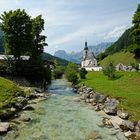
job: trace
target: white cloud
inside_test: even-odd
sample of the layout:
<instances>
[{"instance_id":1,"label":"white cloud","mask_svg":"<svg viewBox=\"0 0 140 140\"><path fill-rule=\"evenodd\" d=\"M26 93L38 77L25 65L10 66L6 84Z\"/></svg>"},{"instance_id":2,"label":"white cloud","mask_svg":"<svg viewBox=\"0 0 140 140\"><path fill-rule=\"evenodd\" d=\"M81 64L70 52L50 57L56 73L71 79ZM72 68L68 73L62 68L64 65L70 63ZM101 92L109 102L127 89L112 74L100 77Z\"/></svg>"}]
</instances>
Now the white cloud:
<instances>
[{"instance_id":1,"label":"white cloud","mask_svg":"<svg viewBox=\"0 0 140 140\"><path fill-rule=\"evenodd\" d=\"M107 34L105 35L104 39L107 40L105 39L110 39L114 38L115 39L121 36L128 27L124 25L120 26L117 26L111 31Z\"/></svg>"},{"instance_id":2,"label":"white cloud","mask_svg":"<svg viewBox=\"0 0 140 140\"><path fill-rule=\"evenodd\" d=\"M107 21L100 24L95 24L90 26L86 25L85 25L81 27L76 31L74 32L70 32L68 33L64 36L60 37L55 40L54 40L49 43L51 46L60 45L67 43L71 43L69 42L76 40L78 38L82 38L82 39L86 37L93 36L94 39L95 36L100 37L105 39L116 38L117 38L126 30L127 26L119 26L119 27L117 26L111 31L107 34L105 32L109 30L111 26L112 28L115 23L116 22L107 22Z\"/></svg>"}]
</instances>

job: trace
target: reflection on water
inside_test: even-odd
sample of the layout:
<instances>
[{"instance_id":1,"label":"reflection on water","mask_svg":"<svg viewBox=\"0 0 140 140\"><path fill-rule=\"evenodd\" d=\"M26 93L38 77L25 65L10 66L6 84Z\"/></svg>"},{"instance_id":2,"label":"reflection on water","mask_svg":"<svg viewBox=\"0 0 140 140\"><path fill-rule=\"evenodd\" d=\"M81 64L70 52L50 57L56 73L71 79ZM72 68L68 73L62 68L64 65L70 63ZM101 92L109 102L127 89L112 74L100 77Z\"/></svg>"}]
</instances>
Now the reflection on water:
<instances>
[{"instance_id":1,"label":"reflection on water","mask_svg":"<svg viewBox=\"0 0 140 140\"><path fill-rule=\"evenodd\" d=\"M61 80L57 80L53 81L51 86L49 88L49 92L51 96L51 98L34 105L35 109L34 111L26 111L21 114L25 113L23 114L25 115L29 115L29 116L34 119L29 123L23 123L23 122L19 125L18 126L18 130L12 131L11 130L5 138L4 136L4 140L91 140L96 138L99 140L101 139L106 140L117 140L116 136L114 135L110 135L112 131L116 131L113 129L102 128L97 125L97 123L101 121L101 117L89 106L85 105L84 103L78 102L77 103L74 99L79 95L75 95L72 91L69 83L63 79Z\"/></svg>"}]
</instances>

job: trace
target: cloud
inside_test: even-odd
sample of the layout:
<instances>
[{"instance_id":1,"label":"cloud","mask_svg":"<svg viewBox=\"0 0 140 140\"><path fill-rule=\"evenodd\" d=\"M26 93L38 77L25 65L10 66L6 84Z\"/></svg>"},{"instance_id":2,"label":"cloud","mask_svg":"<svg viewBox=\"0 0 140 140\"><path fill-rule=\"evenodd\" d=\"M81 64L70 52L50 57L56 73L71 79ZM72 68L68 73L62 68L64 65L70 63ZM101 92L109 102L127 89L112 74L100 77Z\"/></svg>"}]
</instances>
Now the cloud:
<instances>
[{"instance_id":1,"label":"cloud","mask_svg":"<svg viewBox=\"0 0 140 140\"><path fill-rule=\"evenodd\" d=\"M115 21L110 22L106 21L107 22L102 22L102 24L96 24L96 23L92 25L84 25L80 27L76 31L72 32L68 31L66 35L60 37L55 40L53 39L50 43L51 46L59 45L63 45L67 43L71 43L73 40L73 42L79 38L83 39L92 37L92 38L96 37L100 37L106 39L114 38L115 39L121 36L122 33L126 30L127 26L116 26L113 30L108 33L106 32L112 28L113 28L116 23Z\"/></svg>"},{"instance_id":2,"label":"cloud","mask_svg":"<svg viewBox=\"0 0 140 140\"><path fill-rule=\"evenodd\" d=\"M114 38L115 39L121 36L128 27L125 25L121 25L123 26L117 26L111 31L104 36L104 38L105 40Z\"/></svg>"}]
</instances>

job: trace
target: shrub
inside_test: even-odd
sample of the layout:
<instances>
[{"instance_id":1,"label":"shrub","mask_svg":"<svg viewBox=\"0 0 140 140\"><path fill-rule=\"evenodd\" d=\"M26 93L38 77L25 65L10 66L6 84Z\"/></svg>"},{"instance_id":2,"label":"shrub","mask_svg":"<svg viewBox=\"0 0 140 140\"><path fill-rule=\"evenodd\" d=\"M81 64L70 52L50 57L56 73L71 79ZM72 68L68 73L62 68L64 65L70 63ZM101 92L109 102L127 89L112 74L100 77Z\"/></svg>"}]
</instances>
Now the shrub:
<instances>
[{"instance_id":1,"label":"shrub","mask_svg":"<svg viewBox=\"0 0 140 140\"><path fill-rule=\"evenodd\" d=\"M79 75L80 73L80 77L81 79L85 79L87 77L85 77L88 72L87 72L85 68L81 68Z\"/></svg>"},{"instance_id":2,"label":"shrub","mask_svg":"<svg viewBox=\"0 0 140 140\"><path fill-rule=\"evenodd\" d=\"M76 84L78 80L77 71L78 71L77 66L77 65L73 63L69 63L67 67L66 68L65 72L65 76L69 82L72 82L72 84Z\"/></svg>"},{"instance_id":3,"label":"shrub","mask_svg":"<svg viewBox=\"0 0 140 140\"><path fill-rule=\"evenodd\" d=\"M115 67L112 62L110 63L109 64L109 65L105 67L103 71L104 75L108 76L109 80L110 78L111 80L116 78L116 72Z\"/></svg>"}]
</instances>

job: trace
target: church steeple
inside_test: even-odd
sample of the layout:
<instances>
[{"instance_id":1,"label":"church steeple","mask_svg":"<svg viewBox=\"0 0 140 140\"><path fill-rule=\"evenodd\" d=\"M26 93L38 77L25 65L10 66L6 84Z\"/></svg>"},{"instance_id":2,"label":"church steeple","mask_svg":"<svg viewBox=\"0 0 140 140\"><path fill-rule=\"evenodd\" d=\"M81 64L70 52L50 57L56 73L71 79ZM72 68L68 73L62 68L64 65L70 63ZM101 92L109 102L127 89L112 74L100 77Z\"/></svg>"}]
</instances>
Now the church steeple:
<instances>
[{"instance_id":1,"label":"church steeple","mask_svg":"<svg viewBox=\"0 0 140 140\"><path fill-rule=\"evenodd\" d=\"M85 47L84 50L88 50L87 44L87 40L85 43Z\"/></svg>"}]
</instances>

